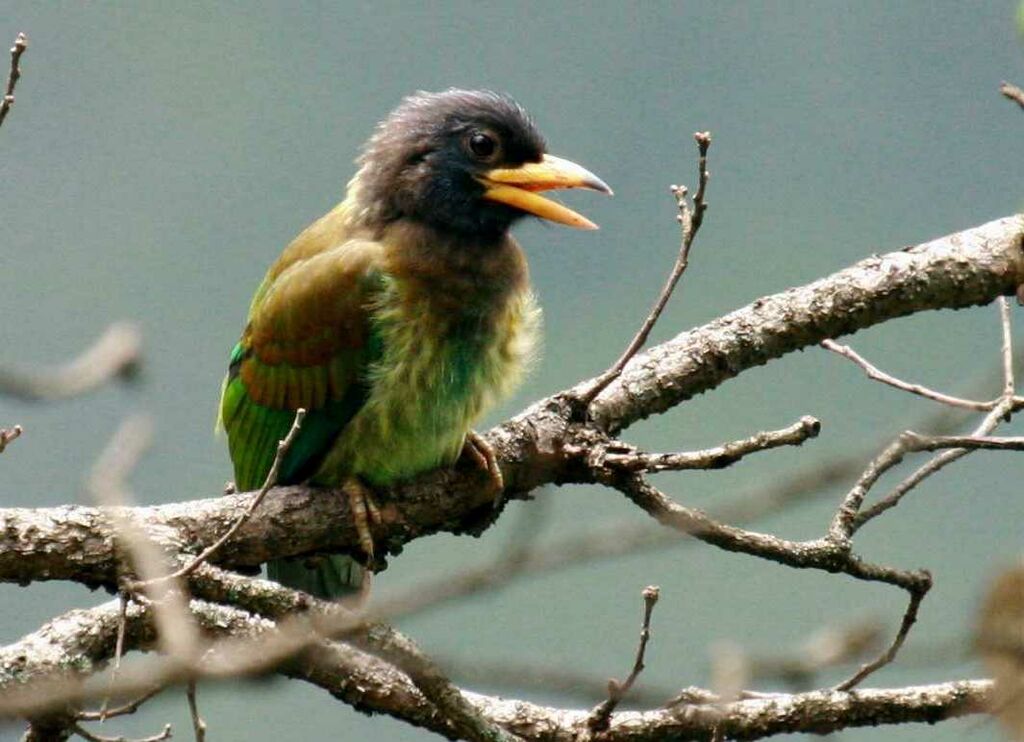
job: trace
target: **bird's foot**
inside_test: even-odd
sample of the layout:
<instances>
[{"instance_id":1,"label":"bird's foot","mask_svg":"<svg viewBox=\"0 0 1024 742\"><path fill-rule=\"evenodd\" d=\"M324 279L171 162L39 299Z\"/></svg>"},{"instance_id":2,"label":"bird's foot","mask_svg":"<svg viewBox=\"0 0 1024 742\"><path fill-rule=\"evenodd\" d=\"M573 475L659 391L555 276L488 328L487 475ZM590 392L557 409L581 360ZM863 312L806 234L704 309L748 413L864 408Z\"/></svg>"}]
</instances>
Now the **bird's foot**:
<instances>
[{"instance_id":1,"label":"bird's foot","mask_svg":"<svg viewBox=\"0 0 1024 742\"><path fill-rule=\"evenodd\" d=\"M490 443L475 431L470 430L466 436L463 448L463 454L475 462L478 467L487 473L490 479L491 488L495 496L495 508L498 509L503 503L504 481L502 473L498 463L496 451Z\"/></svg>"},{"instance_id":2,"label":"bird's foot","mask_svg":"<svg viewBox=\"0 0 1024 742\"><path fill-rule=\"evenodd\" d=\"M375 551L371 529L371 525L380 525L383 521L380 510L372 498L369 488L357 479L352 478L346 481L342 486L342 492L346 495L353 520L353 524L357 532L360 546L368 559L364 570L360 594L365 595L369 590L372 574Z\"/></svg>"},{"instance_id":3,"label":"bird's foot","mask_svg":"<svg viewBox=\"0 0 1024 742\"><path fill-rule=\"evenodd\" d=\"M468 456L476 462L477 466L489 475L492 488L497 494L504 490L504 482L502 473L498 463L496 451L490 443L475 431L470 430L466 436L463 448L463 454Z\"/></svg>"}]
</instances>

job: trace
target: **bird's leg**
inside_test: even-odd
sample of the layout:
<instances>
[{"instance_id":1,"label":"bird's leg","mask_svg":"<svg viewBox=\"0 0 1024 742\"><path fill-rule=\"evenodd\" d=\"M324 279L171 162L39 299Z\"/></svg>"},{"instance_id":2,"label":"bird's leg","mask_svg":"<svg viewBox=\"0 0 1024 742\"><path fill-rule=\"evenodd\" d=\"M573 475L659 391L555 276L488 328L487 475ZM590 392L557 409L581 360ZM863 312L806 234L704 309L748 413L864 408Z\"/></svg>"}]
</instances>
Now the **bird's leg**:
<instances>
[{"instance_id":1,"label":"bird's leg","mask_svg":"<svg viewBox=\"0 0 1024 742\"><path fill-rule=\"evenodd\" d=\"M356 529L360 545L367 557L367 572L371 571L374 555L374 545L370 527L371 523L378 525L383 522L379 509L372 499L370 490L359 480L355 478L350 478L343 483L341 490L347 497L354 525Z\"/></svg>"},{"instance_id":2,"label":"bird's leg","mask_svg":"<svg viewBox=\"0 0 1024 742\"><path fill-rule=\"evenodd\" d=\"M496 451L491 444L474 430L470 430L466 435L462 453L474 460L479 468L483 469L489 475L492 489L495 493L496 499L500 500L500 496L504 489L504 482L502 473L498 464Z\"/></svg>"}]
</instances>

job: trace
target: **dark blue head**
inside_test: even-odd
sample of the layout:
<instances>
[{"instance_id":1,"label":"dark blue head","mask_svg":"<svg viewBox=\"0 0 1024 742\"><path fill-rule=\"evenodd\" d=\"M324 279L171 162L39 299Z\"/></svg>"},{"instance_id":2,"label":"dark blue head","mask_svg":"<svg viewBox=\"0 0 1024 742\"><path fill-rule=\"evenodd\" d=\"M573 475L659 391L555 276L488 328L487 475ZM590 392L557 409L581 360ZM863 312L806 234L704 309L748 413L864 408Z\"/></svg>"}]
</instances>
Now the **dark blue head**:
<instances>
[{"instance_id":1,"label":"dark blue head","mask_svg":"<svg viewBox=\"0 0 1024 742\"><path fill-rule=\"evenodd\" d=\"M584 187L611 192L597 177L570 162L546 155L545 141L524 109L510 97L493 92L452 89L441 93L418 93L405 99L378 127L359 160L360 169L350 186L370 221L384 224L400 219L412 219L442 230L486 240L505 234L513 222L529 213L578 226L592 226L585 219L535 193L552 188Z\"/></svg>"}]
</instances>

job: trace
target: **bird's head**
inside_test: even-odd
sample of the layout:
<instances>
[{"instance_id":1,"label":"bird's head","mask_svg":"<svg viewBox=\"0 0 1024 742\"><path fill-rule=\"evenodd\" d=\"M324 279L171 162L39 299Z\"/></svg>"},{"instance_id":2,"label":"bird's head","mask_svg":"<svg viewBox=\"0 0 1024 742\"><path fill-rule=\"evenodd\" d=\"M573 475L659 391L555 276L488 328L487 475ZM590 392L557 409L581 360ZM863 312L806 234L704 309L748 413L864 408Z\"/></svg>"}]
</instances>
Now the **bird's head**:
<instances>
[{"instance_id":1,"label":"bird's head","mask_svg":"<svg viewBox=\"0 0 1024 742\"><path fill-rule=\"evenodd\" d=\"M419 93L407 98L383 121L365 147L359 162L360 168L349 189L367 219L382 225L399 219L413 219L441 230L487 238L501 236L518 218L531 215L580 228L597 229L591 221L564 206L538 194L541 190L583 188L611 194L611 190L601 179L575 163L547 154L545 142L528 114L511 97L491 92L454 89L439 93Z\"/></svg>"}]
</instances>

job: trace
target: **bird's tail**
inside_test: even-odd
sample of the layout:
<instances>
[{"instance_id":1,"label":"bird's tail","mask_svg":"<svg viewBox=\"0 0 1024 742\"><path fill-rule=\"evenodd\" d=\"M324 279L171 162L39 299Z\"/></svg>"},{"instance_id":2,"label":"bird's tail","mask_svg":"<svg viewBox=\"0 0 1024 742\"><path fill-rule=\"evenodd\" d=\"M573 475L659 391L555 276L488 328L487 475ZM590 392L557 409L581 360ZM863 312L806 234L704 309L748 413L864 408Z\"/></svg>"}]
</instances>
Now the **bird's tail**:
<instances>
[{"instance_id":1,"label":"bird's tail","mask_svg":"<svg viewBox=\"0 0 1024 742\"><path fill-rule=\"evenodd\" d=\"M360 592L364 577L364 568L351 557L344 555L331 555L308 558L294 558L270 560L267 565L269 578L286 586L309 593L321 599L334 600Z\"/></svg>"}]
</instances>

